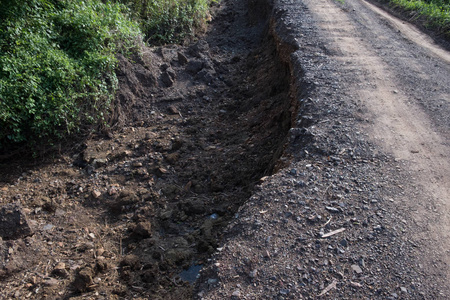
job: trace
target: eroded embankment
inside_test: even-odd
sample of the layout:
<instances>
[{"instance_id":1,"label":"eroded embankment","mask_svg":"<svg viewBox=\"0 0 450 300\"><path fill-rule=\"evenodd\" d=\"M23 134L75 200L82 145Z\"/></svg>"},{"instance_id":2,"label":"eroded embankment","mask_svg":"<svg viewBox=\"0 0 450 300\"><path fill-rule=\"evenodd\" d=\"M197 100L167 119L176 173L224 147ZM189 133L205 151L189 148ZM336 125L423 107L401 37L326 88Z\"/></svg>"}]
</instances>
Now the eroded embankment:
<instances>
[{"instance_id":1,"label":"eroded embankment","mask_svg":"<svg viewBox=\"0 0 450 300\"><path fill-rule=\"evenodd\" d=\"M291 48L279 39L269 27L271 5L265 1L244 1L224 0L216 8L216 16L204 38L187 47L175 46L146 49L132 61L121 56L119 74L120 90L117 98L114 130L90 137L72 153L62 154L60 158L47 165L28 169L12 182L2 182L1 204L19 200L20 205L12 209L21 210L32 228L32 234L10 236L1 245L1 290L5 297L49 298L70 297L83 299L87 297L173 299L192 298L192 284L198 272L218 246L223 230L238 209L250 196L254 187L263 176L271 174L280 165L278 160L283 152L289 130L297 114L295 100L298 90L292 88L289 58Z\"/></svg>"},{"instance_id":2,"label":"eroded embankment","mask_svg":"<svg viewBox=\"0 0 450 300\"><path fill-rule=\"evenodd\" d=\"M138 216L133 234L124 244L126 257L121 264L121 279L129 285L154 289L152 295L166 298L190 295L191 285L182 280L193 281L201 267L218 246L224 226L228 223L242 203L248 199L260 178L273 172L283 151L288 131L297 112L292 96L289 60L289 49L274 36L265 19L269 16L270 10L268 3L250 3L250 7L258 7L259 11L250 9L249 19L245 19L245 8L242 3L225 2L226 9L218 12L217 22L213 23L210 35L190 48L172 50L173 55L164 54L161 62L171 66L161 71L172 72L173 84L161 91L165 94L179 93L177 98L154 97L153 110L160 112L168 110L172 112L171 123L161 122L152 131L157 135L158 145L156 150L154 137L144 151L155 150L161 155L161 166L155 166L158 172L152 190L161 192L157 198L152 200L152 208L158 205L155 215ZM142 238L139 225L142 219L149 220L153 228L151 236ZM186 66L180 63L180 53L187 58ZM203 65L194 70L194 64ZM166 293L168 286L172 291ZM163 49L166 53L171 50Z\"/></svg>"},{"instance_id":3,"label":"eroded embankment","mask_svg":"<svg viewBox=\"0 0 450 300\"><path fill-rule=\"evenodd\" d=\"M281 54L283 49L299 49L290 54L292 76L299 105L299 117L296 123L292 122L285 154L292 156L289 166L265 179L253 190L253 194L240 208L226 229L220 247L211 257L197 282L196 299L308 299L325 298L348 299L411 299L442 298L444 294L441 288L442 268L436 268L436 262L446 265L442 257L432 256L434 263L431 271L419 263L417 257L423 255L425 249L429 249L428 238L415 243L410 237L418 229L410 217L411 204L419 194L419 186L407 187L416 180L403 169L402 163L372 142L366 128L375 124L362 101L363 96L358 92L366 87L367 95L372 95L382 85L379 81L388 81L389 106L401 100L394 78L382 78L389 73L378 69L382 63L372 64L374 58L386 63L385 41L399 41L397 34L387 37L383 35L388 28L375 26L379 22L360 10L361 1L349 1L350 5L329 1L280 0L275 3L272 25ZM404 46L395 50L389 60L397 62L405 58L408 65L414 65L409 58L396 55L415 49ZM409 155L417 155L417 144L406 150ZM398 75L396 79L406 76L408 81L416 76L414 71L411 75ZM395 68L394 74L405 72L406 68ZM385 118L386 105L377 116ZM360 42L370 47L357 51ZM384 96L371 102L381 104ZM375 67L375 72L366 70L366 66ZM417 87L423 79L411 83ZM345 58L344 53L349 50L352 54ZM396 124L402 118L394 118ZM431 58L424 55L425 61Z\"/></svg>"}]
</instances>

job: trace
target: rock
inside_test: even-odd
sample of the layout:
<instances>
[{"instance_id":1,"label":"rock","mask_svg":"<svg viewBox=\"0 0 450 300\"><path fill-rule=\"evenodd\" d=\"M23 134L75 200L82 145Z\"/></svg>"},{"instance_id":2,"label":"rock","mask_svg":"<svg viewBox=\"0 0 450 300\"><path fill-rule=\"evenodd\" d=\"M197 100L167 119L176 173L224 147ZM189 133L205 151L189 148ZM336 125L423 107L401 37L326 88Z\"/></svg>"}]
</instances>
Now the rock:
<instances>
[{"instance_id":1,"label":"rock","mask_svg":"<svg viewBox=\"0 0 450 300\"><path fill-rule=\"evenodd\" d=\"M202 70L204 66L202 61L192 60L191 62L190 60L186 67L186 71L192 74L196 74L201 70Z\"/></svg>"},{"instance_id":2,"label":"rock","mask_svg":"<svg viewBox=\"0 0 450 300\"><path fill-rule=\"evenodd\" d=\"M54 199L51 199L47 197L42 197L41 199L42 205L42 209L43 209L48 212L55 212L57 208L57 204Z\"/></svg>"},{"instance_id":3,"label":"rock","mask_svg":"<svg viewBox=\"0 0 450 300\"><path fill-rule=\"evenodd\" d=\"M1 207L0 212L0 237L4 239L19 239L33 234L25 214L24 215L23 209L19 203L12 203Z\"/></svg>"},{"instance_id":4,"label":"rock","mask_svg":"<svg viewBox=\"0 0 450 300\"><path fill-rule=\"evenodd\" d=\"M61 262L59 262L54 268L52 272L53 275L63 278L68 278L69 276L69 274L67 270L66 271L66 267L65 263Z\"/></svg>"},{"instance_id":5,"label":"rock","mask_svg":"<svg viewBox=\"0 0 450 300\"><path fill-rule=\"evenodd\" d=\"M106 259L101 259L99 257L96 263L95 270L101 273L106 272L104 271L108 270L108 263L104 260Z\"/></svg>"},{"instance_id":6,"label":"rock","mask_svg":"<svg viewBox=\"0 0 450 300\"><path fill-rule=\"evenodd\" d=\"M53 278L46 278L43 282L44 285L50 287L58 285L59 281L57 279Z\"/></svg>"},{"instance_id":7,"label":"rock","mask_svg":"<svg viewBox=\"0 0 450 300\"><path fill-rule=\"evenodd\" d=\"M403 293L407 293L408 292L406 288L404 287L400 287L400 289Z\"/></svg>"},{"instance_id":8,"label":"rock","mask_svg":"<svg viewBox=\"0 0 450 300\"><path fill-rule=\"evenodd\" d=\"M108 161L107 159L103 158L95 158L94 160L93 158L92 165L94 168L98 168L106 165Z\"/></svg>"},{"instance_id":9,"label":"rock","mask_svg":"<svg viewBox=\"0 0 450 300\"><path fill-rule=\"evenodd\" d=\"M290 291L289 289L281 289L280 292L281 295L288 295Z\"/></svg>"},{"instance_id":10,"label":"rock","mask_svg":"<svg viewBox=\"0 0 450 300\"><path fill-rule=\"evenodd\" d=\"M255 269L253 270L249 273L249 275L251 278L256 278L258 272L257 269Z\"/></svg>"},{"instance_id":11,"label":"rock","mask_svg":"<svg viewBox=\"0 0 450 300\"><path fill-rule=\"evenodd\" d=\"M347 247L348 245L348 241L346 239L342 239L339 243L342 247Z\"/></svg>"},{"instance_id":12,"label":"rock","mask_svg":"<svg viewBox=\"0 0 450 300\"><path fill-rule=\"evenodd\" d=\"M96 256L99 257L97 256L102 256L105 252L104 248L102 247L101 247L97 249L96 252Z\"/></svg>"},{"instance_id":13,"label":"rock","mask_svg":"<svg viewBox=\"0 0 450 300\"><path fill-rule=\"evenodd\" d=\"M167 71L161 74L161 80L164 84L166 87L170 87L174 84L174 80L173 79Z\"/></svg>"},{"instance_id":14,"label":"rock","mask_svg":"<svg viewBox=\"0 0 450 300\"><path fill-rule=\"evenodd\" d=\"M101 194L101 192L97 190L93 190L91 193L92 197L96 199L100 198Z\"/></svg>"},{"instance_id":15,"label":"rock","mask_svg":"<svg viewBox=\"0 0 450 300\"><path fill-rule=\"evenodd\" d=\"M52 224L47 224L43 226L43 230L45 231L49 231L53 229L55 226Z\"/></svg>"},{"instance_id":16,"label":"rock","mask_svg":"<svg viewBox=\"0 0 450 300\"><path fill-rule=\"evenodd\" d=\"M93 284L93 276L95 275L94 270L90 267L83 267L77 274L73 283L73 286L76 291L80 292L84 292L89 290Z\"/></svg>"},{"instance_id":17,"label":"rock","mask_svg":"<svg viewBox=\"0 0 450 300\"><path fill-rule=\"evenodd\" d=\"M240 297L241 295L241 294L240 290L236 290L232 293L232 297Z\"/></svg>"},{"instance_id":18,"label":"rock","mask_svg":"<svg viewBox=\"0 0 450 300\"><path fill-rule=\"evenodd\" d=\"M177 54L178 58L178 62L182 65L184 65L188 63L188 59L187 58L183 53L179 52Z\"/></svg>"},{"instance_id":19,"label":"rock","mask_svg":"<svg viewBox=\"0 0 450 300\"><path fill-rule=\"evenodd\" d=\"M178 107L173 106L175 105L170 105L168 109L171 114L180 114L180 113L177 108Z\"/></svg>"},{"instance_id":20,"label":"rock","mask_svg":"<svg viewBox=\"0 0 450 300\"><path fill-rule=\"evenodd\" d=\"M143 166L142 162L136 161L132 163L132 167L135 168L139 168Z\"/></svg>"},{"instance_id":21,"label":"rock","mask_svg":"<svg viewBox=\"0 0 450 300\"><path fill-rule=\"evenodd\" d=\"M360 274L363 272L360 266L355 264L351 266L351 268L355 273Z\"/></svg>"},{"instance_id":22,"label":"rock","mask_svg":"<svg viewBox=\"0 0 450 300\"><path fill-rule=\"evenodd\" d=\"M135 227L133 231L134 234L140 236L144 238L147 238L151 236L152 235L151 228L151 223L147 221L142 221L144 222L139 222Z\"/></svg>"}]
</instances>

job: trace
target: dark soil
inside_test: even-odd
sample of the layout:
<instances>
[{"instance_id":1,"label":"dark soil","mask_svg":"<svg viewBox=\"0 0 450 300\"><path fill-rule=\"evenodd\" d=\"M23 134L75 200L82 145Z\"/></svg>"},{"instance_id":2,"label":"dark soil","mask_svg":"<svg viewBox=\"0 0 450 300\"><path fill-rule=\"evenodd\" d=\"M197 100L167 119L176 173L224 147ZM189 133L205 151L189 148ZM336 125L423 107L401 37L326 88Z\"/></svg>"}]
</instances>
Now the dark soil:
<instances>
[{"instance_id":1,"label":"dark soil","mask_svg":"<svg viewBox=\"0 0 450 300\"><path fill-rule=\"evenodd\" d=\"M119 56L119 75L120 88L115 105L112 129L89 137L72 152L66 151L31 166L23 161L1 162L0 204L17 203L1 214L5 222L2 226L23 228L14 233L2 234L0 258L1 298L32 299L131 299L192 299L193 282L199 270L218 246L223 228L249 196L261 177L272 173L282 152L286 136L296 112L291 102L289 70L276 51L275 41L269 36L267 17L270 7L263 1L229 1L216 4L214 17L205 36L185 47L175 45L155 48L145 48L131 59Z\"/></svg>"}]
</instances>

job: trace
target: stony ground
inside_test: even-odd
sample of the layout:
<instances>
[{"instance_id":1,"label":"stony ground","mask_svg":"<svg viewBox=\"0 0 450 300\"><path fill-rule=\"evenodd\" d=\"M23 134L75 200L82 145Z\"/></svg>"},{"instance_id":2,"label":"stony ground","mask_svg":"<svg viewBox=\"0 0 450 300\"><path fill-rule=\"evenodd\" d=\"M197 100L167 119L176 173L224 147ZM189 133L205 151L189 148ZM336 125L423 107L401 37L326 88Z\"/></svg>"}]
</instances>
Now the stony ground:
<instances>
[{"instance_id":1,"label":"stony ground","mask_svg":"<svg viewBox=\"0 0 450 300\"><path fill-rule=\"evenodd\" d=\"M443 49L423 50L404 34L400 39L395 32L403 29L362 2L349 0L342 4L326 0L306 1L224 0L214 6L214 18L205 34L185 46L145 48L139 56L120 57L119 88L111 130L91 135L56 154L33 160L19 159L1 162L0 209L0 299L235 299L448 299L448 223L446 218L448 193L448 136L449 62ZM428 118L410 117L414 126L402 118L418 107ZM440 143L433 139L419 139L429 136L441 136ZM399 102L409 106L388 105Z\"/></svg>"}]
</instances>

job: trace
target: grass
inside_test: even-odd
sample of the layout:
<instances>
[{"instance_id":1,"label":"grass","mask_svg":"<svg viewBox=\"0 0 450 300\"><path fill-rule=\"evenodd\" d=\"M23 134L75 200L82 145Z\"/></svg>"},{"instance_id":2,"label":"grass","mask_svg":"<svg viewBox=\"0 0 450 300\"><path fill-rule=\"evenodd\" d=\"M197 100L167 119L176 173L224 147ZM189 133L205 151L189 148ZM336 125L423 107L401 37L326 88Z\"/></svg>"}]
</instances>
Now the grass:
<instances>
[{"instance_id":1,"label":"grass","mask_svg":"<svg viewBox=\"0 0 450 300\"><path fill-rule=\"evenodd\" d=\"M439 33L450 39L450 0L389 0L389 2L392 6L409 12L413 19L422 18L424 21L424 26L430 28L436 29Z\"/></svg>"}]
</instances>

